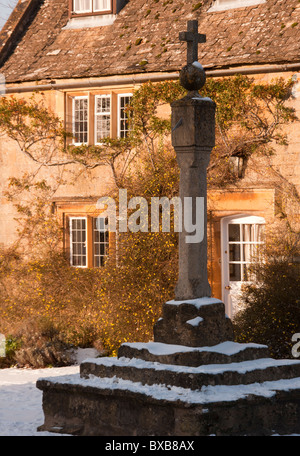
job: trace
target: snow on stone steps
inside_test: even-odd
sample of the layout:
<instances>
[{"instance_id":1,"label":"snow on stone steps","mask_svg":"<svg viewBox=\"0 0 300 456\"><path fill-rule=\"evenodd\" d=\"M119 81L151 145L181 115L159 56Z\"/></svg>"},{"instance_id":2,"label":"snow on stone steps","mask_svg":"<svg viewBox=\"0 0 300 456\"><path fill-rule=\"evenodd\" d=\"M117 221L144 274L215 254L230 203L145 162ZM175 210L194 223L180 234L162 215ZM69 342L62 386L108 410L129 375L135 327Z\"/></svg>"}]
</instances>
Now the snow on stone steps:
<instances>
[{"instance_id":1,"label":"snow on stone steps","mask_svg":"<svg viewBox=\"0 0 300 456\"><path fill-rule=\"evenodd\" d=\"M111 377L116 376L124 380L130 380L139 382L150 385L157 383L178 386L195 390L199 389L204 385L228 385L249 384L255 382L271 381L281 379L294 378L300 376L300 361L286 360L262 359L234 363L201 365L197 367L167 364L142 360L137 358L101 358L98 360L88 359L80 365L80 375L86 378L90 375L94 375L100 377Z\"/></svg>"},{"instance_id":2,"label":"snow on stone steps","mask_svg":"<svg viewBox=\"0 0 300 456\"><path fill-rule=\"evenodd\" d=\"M259 369L265 369L270 367L274 367L300 365L300 360L284 359L278 360L271 358L262 358L254 360L245 361L234 363L216 364L204 365L196 367L188 366L166 364L155 362L147 361L140 359L120 357L122 358L110 357L102 357L98 358L86 358L82 364L91 363L97 365L103 365L109 367L113 366L126 367L133 367L137 369L153 369L157 371L161 371L183 372L189 374L197 374L201 373L208 374L217 374L229 371L243 373Z\"/></svg>"},{"instance_id":3,"label":"snow on stone steps","mask_svg":"<svg viewBox=\"0 0 300 456\"><path fill-rule=\"evenodd\" d=\"M185 304L189 304L193 305L198 309L203 306L211 305L216 304L223 304L223 302L218 299L214 298L204 297L203 298L199 298L187 300L171 300L166 302L165 305L169 305L178 306Z\"/></svg>"},{"instance_id":4,"label":"snow on stone steps","mask_svg":"<svg viewBox=\"0 0 300 456\"><path fill-rule=\"evenodd\" d=\"M91 376L88 378L81 378L79 374L76 374L68 376L55 378L55 377L39 379L36 386L44 390L49 388L58 386L62 390L71 386L80 390L86 389L91 390L95 393L104 394L108 389L112 395L125 392L147 396L155 400L176 401L192 404L206 404L220 402L229 402L247 398L249 396L257 396L267 398L274 396L278 392L282 392L300 389L300 377L296 378L258 383L235 385L213 385L204 386L198 390L194 390L173 386L168 386L160 384L150 385L144 385L140 382L136 382L120 379L116 377L110 378L102 378Z\"/></svg>"},{"instance_id":5,"label":"snow on stone steps","mask_svg":"<svg viewBox=\"0 0 300 456\"><path fill-rule=\"evenodd\" d=\"M172 364L190 366L197 366L210 364L239 362L253 359L269 357L268 346L250 343L246 344L242 344L230 341L226 341L215 345L203 346L192 346L171 344L162 342L132 343L123 343L118 350L118 357L137 358L147 361L159 362L165 364Z\"/></svg>"},{"instance_id":6,"label":"snow on stone steps","mask_svg":"<svg viewBox=\"0 0 300 456\"><path fill-rule=\"evenodd\" d=\"M219 344L213 346L193 347L186 346L182 345L176 345L163 343L159 342L133 343L125 343L121 345L129 347L139 350L146 349L150 353L154 355L171 355L179 353L196 352L210 352L222 354L229 356L236 354L246 349L251 348L263 348L267 349L268 347L264 345L253 343L246 343L244 344L230 341L226 341Z\"/></svg>"}]
</instances>

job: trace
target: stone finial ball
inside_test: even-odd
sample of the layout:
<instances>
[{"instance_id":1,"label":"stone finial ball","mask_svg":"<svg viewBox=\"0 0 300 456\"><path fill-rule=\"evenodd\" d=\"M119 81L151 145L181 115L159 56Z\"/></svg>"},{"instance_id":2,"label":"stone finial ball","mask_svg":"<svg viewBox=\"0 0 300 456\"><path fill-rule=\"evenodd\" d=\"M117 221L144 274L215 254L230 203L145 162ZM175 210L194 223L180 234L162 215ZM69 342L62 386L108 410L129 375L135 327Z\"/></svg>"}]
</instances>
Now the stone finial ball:
<instances>
[{"instance_id":1,"label":"stone finial ball","mask_svg":"<svg viewBox=\"0 0 300 456\"><path fill-rule=\"evenodd\" d=\"M206 77L205 72L201 64L197 62L193 62L192 64L188 64L182 68L179 77L180 83L183 87L189 91L193 91L201 89L205 85Z\"/></svg>"}]
</instances>

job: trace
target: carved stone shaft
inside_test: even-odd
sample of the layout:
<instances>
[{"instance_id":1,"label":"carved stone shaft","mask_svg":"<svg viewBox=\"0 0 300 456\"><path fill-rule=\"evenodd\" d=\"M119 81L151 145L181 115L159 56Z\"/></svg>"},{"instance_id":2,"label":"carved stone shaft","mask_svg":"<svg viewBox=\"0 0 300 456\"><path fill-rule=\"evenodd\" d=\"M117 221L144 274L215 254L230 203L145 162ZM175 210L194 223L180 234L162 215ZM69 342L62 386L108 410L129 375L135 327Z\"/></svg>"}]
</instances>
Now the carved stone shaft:
<instances>
[{"instance_id":1,"label":"carved stone shaft","mask_svg":"<svg viewBox=\"0 0 300 456\"><path fill-rule=\"evenodd\" d=\"M184 300L212 296L207 274L207 167L209 163L211 151L215 144L215 103L208 98L203 98L196 92L189 92L187 96L172 103L172 144L175 149L180 170L180 195L183 207L183 228L179 236L179 277L175 292L175 299ZM184 220L185 197L192 197L193 205L192 209L193 223L195 225L197 217L203 217L204 234L201 242L186 242L190 233L186 231ZM202 198L201 214L196 214L196 204L197 198Z\"/></svg>"}]
</instances>

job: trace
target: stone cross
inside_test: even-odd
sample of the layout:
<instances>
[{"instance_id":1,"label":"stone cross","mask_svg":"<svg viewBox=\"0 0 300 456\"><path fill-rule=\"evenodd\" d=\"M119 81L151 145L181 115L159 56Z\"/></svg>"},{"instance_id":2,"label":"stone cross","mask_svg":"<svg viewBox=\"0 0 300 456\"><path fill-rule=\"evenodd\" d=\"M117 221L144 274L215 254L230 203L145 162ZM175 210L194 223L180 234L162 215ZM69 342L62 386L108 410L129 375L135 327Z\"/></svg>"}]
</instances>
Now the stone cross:
<instances>
[{"instance_id":1,"label":"stone cross","mask_svg":"<svg viewBox=\"0 0 300 456\"><path fill-rule=\"evenodd\" d=\"M206 43L206 35L200 34L198 32L198 20L192 20L188 21L187 28L187 32L179 32L179 41L187 41L187 63L191 64L196 61L198 61L198 43Z\"/></svg>"},{"instance_id":2,"label":"stone cross","mask_svg":"<svg viewBox=\"0 0 300 456\"><path fill-rule=\"evenodd\" d=\"M187 241L189 233L183 222L183 228L179 235L179 276L175 291L175 300L186 300L212 296L208 280L207 265L207 184L206 171L209 163L211 151L215 144L215 103L208 98L202 98L197 91L204 86L206 77L202 66L195 59L199 40L204 41L198 33L198 21L188 21L188 32L180 33L180 39L187 40L188 50L188 64L180 71L180 81L182 86L188 90L188 94L183 98L172 103L172 144L175 149L180 170L180 196L183 209L182 218L185 219L186 200L192 201L192 207L187 209L191 211L194 226L197 218L202 217L203 231L202 239L198 242L192 243ZM197 207L197 201L201 203Z\"/></svg>"}]
</instances>

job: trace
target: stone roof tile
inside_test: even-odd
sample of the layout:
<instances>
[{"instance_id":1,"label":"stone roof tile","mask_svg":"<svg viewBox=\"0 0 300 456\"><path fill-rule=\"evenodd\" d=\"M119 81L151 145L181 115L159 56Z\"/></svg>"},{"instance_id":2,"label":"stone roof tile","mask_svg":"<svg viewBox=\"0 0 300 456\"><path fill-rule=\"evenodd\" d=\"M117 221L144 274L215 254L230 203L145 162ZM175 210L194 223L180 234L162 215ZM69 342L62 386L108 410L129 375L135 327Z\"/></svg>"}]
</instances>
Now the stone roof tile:
<instances>
[{"instance_id":1,"label":"stone roof tile","mask_svg":"<svg viewBox=\"0 0 300 456\"><path fill-rule=\"evenodd\" d=\"M68 22L68 0L26 0L19 3L0 35L4 52L0 51L1 70L5 75L8 82L68 78L91 77L162 71L178 71L186 60L186 45L178 40L179 31L185 30L187 19L199 19L199 32L207 34L207 43L199 45L199 59L203 65L212 68L224 68L234 66L300 62L300 5L298 0L267 0L264 4L212 13L207 12L213 0L203 0L200 8L193 10L193 2L178 0L165 1L144 0L141 7L141 0L129 0L112 25L107 26L69 30L64 28ZM24 27L17 27L12 41L10 37L19 19ZM30 7L28 17L24 19L24 11Z\"/></svg>"}]
</instances>

